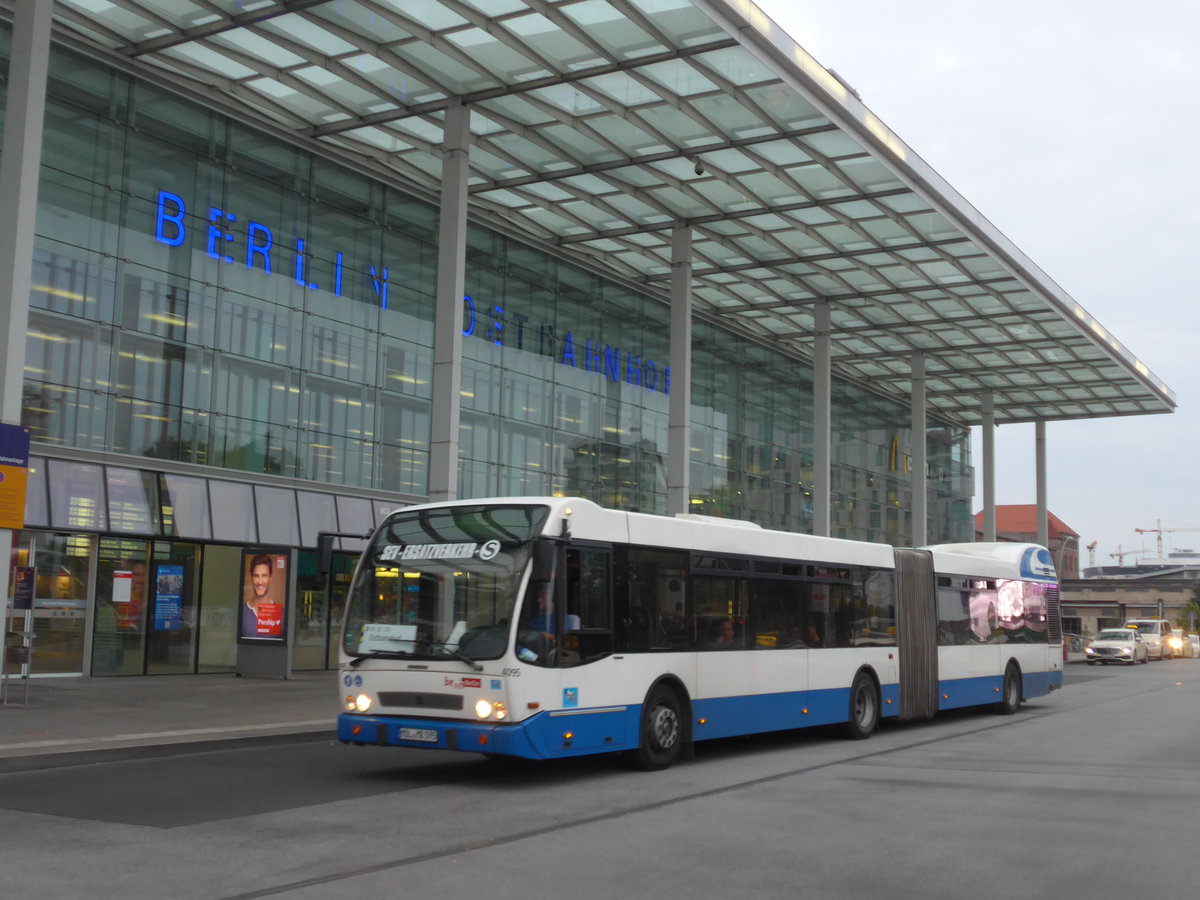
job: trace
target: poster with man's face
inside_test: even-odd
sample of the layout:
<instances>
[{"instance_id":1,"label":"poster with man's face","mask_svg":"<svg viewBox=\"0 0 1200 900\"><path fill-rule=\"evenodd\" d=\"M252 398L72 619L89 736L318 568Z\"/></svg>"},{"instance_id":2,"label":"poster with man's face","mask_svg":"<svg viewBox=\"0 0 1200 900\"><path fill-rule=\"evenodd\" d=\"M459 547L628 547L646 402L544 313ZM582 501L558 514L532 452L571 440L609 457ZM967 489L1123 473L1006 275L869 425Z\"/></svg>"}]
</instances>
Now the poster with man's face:
<instances>
[{"instance_id":1,"label":"poster with man's face","mask_svg":"<svg viewBox=\"0 0 1200 900\"><path fill-rule=\"evenodd\" d=\"M285 636L284 623L287 592L287 555L282 553L246 552L243 558L243 584L239 636L243 640L283 641Z\"/></svg>"}]
</instances>

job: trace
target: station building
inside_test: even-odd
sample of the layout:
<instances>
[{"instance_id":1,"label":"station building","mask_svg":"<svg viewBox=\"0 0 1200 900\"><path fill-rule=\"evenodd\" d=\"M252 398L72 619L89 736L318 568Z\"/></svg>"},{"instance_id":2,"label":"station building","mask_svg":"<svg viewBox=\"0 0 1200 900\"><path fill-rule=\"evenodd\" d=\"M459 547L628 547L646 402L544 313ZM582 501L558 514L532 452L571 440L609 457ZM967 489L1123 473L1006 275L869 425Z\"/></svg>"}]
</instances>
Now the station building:
<instances>
[{"instance_id":1,"label":"station building","mask_svg":"<svg viewBox=\"0 0 1200 900\"><path fill-rule=\"evenodd\" d=\"M984 537L996 536L990 436L998 425L1021 422L1054 420L1170 412L1172 392L877 119L842 80L821 66L752 4L741 0L314 0L307 2L17 1L0 9L5 95L1 186L11 211L0 224L0 327L6 351L3 423L27 427L31 442L25 519L11 534L12 564L32 578L32 675L121 675L239 671L237 620L252 558L266 552L284 573L286 672L335 665L338 609L363 536L392 508L429 499L505 495L579 495L620 509L744 518L772 528L913 546L975 538L971 426L984 426ZM317 570L320 531L341 534L331 579Z\"/></svg>"}]
</instances>

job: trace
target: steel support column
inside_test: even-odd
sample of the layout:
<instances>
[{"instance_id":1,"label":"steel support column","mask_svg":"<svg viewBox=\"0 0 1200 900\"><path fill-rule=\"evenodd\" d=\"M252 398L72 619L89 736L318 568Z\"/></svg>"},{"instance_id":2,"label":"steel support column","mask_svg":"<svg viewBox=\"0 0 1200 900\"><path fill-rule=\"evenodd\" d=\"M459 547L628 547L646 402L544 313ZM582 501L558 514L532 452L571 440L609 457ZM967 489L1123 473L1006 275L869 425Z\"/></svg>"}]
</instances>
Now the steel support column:
<instances>
[{"instance_id":1,"label":"steel support column","mask_svg":"<svg viewBox=\"0 0 1200 900\"><path fill-rule=\"evenodd\" d=\"M982 419L981 423L982 441L982 457L983 517L982 540L986 542L994 542L996 538L995 467L995 417L993 392L987 390L982 397Z\"/></svg>"},{"instance_id":2,"label":"steel support column","mask_svg":"<svg viewBox=\"0 0 1200 900\"><path fill-rule=\"evenodd\" d=\"M912 499L912 547L922 547L928 543L927 457L926 395L925 362L923 354L917 353L912 356L911 378L912 386L911 431L912 453L910 476Z\"/></svg>"},{"instance_id":3,"label":"steel support column","mask_svg":"<svg viewBox=\"0 0 1200 900\"><path fill-rule=\"evenodd\" d=\"M1035 424L1035 451L1037 523L1037 543L1049 548L1046 464L1046 420L1037 420Z\"/></svg>"},{"instance_id":4,"label":"steel support column","mask_svg":"<svg viewBox=\"0 0 1200 900\"><path fill-rule=\"evenodd\" d=\"M670 349L671 371L669 404L667 486L667 512L671 515L687 512L690 505L690 411L691 405L692 335L692 242L690 229L679 224L672 231L672 259L670 325Z\"/></svg>"},{"instance_id":5,"label":"steel support column","mask_svg":"<svg viewBox=\"0 0 1200 900\"><path fill-rule=\"evenodd\" d=\"M5 207L0 219L0 349L5 354L0 369L0 421L14 425L21 424L33 252L53 6L52 2L17 2L14 9L2 149L0 153L0 193ZM0 528L0 632L6 627L12 540L12 530Z\"/></svg>"},{"instance_id":6,"label":"steel support column","mask_svg":"<svg viewBox=\"0 0 1200 900\"><path fill-rule=\"evenodd\" d=\"M434 343L429 475L429 495L431 500L452 500L458 497L459 439L461 404L465 251L466 242L470 127L470 110L456 98L446 109L443 142L443 166L440 205L437 286Z\"/></svg>"},{"instance_id":7,"label":"steel support column","mask_svg":"<svg viewBox=\"0 0 1200 900\"><path fill-rule=\"evenodd\" d=\"M814 535L831 536L831 315L829 302L819 301L814 305L813 392L813 515L812 530Z\"/></svg>"}]
</instances>

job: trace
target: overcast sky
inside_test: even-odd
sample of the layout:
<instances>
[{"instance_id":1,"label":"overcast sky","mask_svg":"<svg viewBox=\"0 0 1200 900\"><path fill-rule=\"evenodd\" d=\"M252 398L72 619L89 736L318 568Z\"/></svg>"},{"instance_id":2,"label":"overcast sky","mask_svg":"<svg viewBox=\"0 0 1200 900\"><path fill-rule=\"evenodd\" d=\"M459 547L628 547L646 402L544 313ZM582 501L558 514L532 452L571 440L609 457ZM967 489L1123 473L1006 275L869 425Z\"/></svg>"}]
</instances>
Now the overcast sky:
<instances>
[{"instance_id":1,"label":"overcast sky","mask_svg":"<svg viewBox=\"0 0 1200 900\"><path fill-rule=\"evenodd\" d=\"M1200 550L1200 426L1195 397L1200 373L1200 57L1200 4L1190 0L1015 0L987 4L948 0L855 0L755 0L798 44L853 86L876 115L1174 391L1178 405L1174 414L1047 423L1048 508L1081 536L1081 566L1088 566L1087 544L1096 541L1095 564L1116 565L1110 554L1130 550L1126 563L1155 556L1157 534L1136 534L1135 529L1163 528L1163 551ZM997 429L997 504L1035 503L1034 426L1012 425ZM982 456L976 428L974 461L979 467ZM975 511L982 509L982 487L976 487Z\"/></svg>"}]
</instances>

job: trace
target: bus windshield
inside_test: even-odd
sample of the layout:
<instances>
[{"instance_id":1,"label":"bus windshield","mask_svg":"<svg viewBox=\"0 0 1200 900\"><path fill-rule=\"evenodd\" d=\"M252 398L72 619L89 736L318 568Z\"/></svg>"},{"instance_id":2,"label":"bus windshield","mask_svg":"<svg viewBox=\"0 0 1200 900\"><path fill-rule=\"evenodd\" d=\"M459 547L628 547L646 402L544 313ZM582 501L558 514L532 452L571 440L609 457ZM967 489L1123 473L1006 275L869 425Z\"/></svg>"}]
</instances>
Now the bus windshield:
<instances>
[{"instance_id":1,"label":"bus windshield","mask_svg":"<svg viewBox=\"0 0 1200 900\"><path fill-rule=\"evenodd\" d=\"M518 588L533 544L549 512L543 505L500 505L456 506L395 511L384 523L367 551L348 597L343 638L344 651L353 657L419 658L496 659L504 653Z\"/></svg>"}]
</instances>

